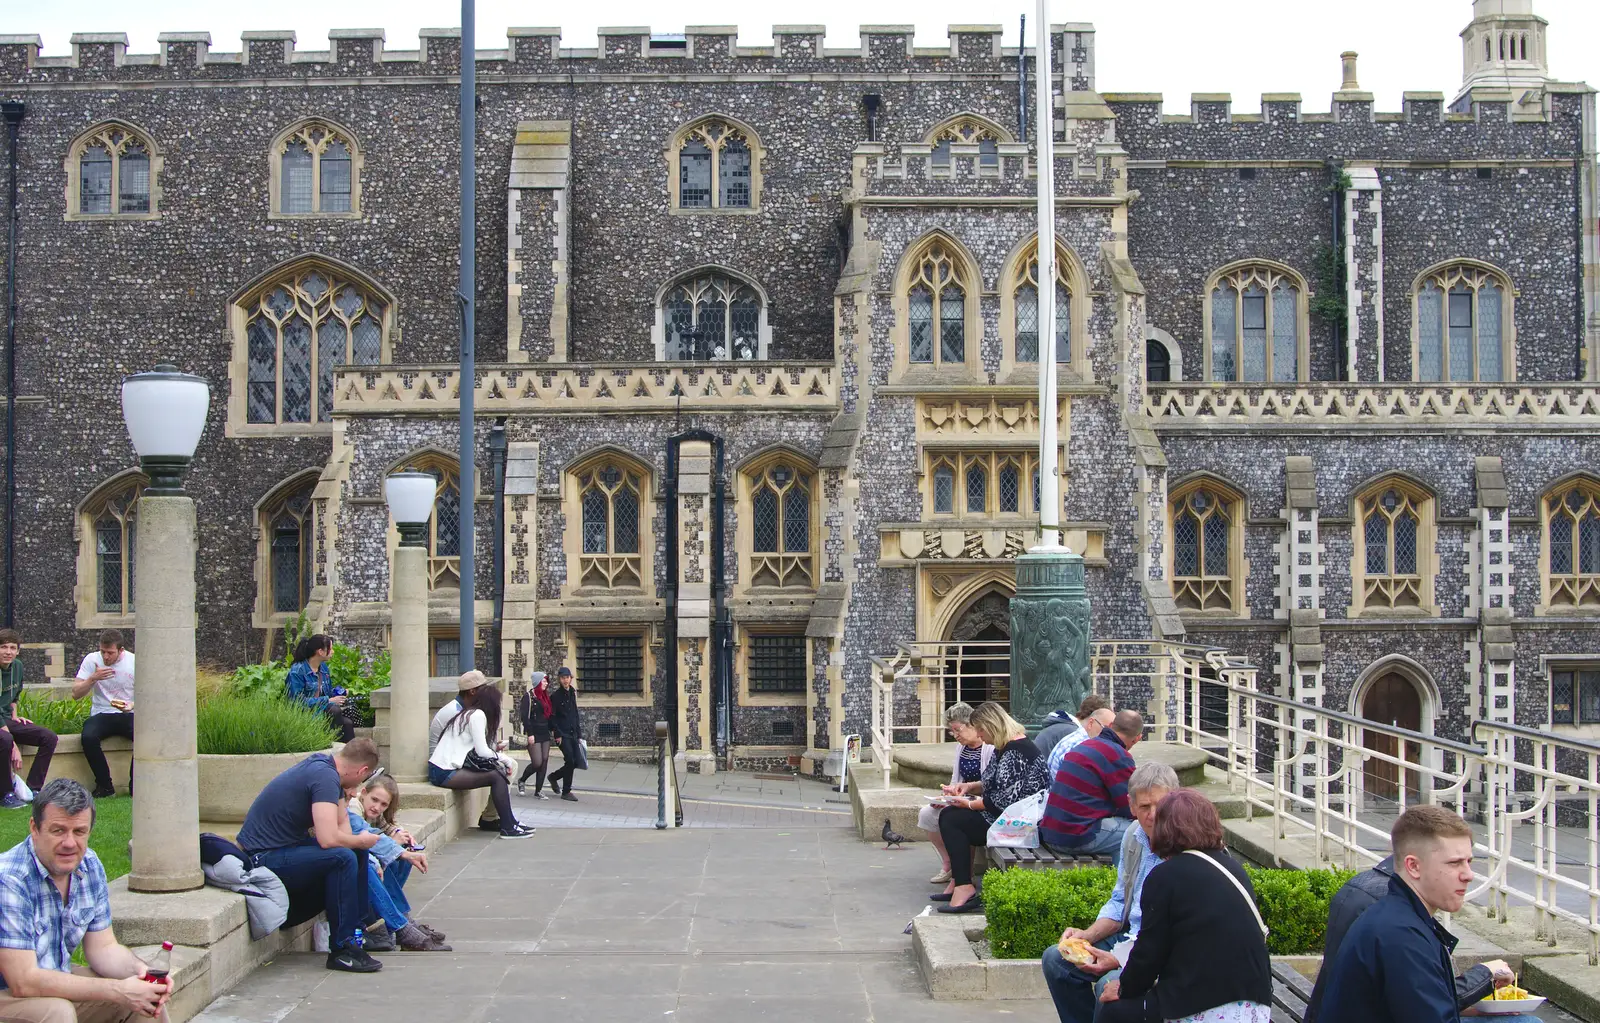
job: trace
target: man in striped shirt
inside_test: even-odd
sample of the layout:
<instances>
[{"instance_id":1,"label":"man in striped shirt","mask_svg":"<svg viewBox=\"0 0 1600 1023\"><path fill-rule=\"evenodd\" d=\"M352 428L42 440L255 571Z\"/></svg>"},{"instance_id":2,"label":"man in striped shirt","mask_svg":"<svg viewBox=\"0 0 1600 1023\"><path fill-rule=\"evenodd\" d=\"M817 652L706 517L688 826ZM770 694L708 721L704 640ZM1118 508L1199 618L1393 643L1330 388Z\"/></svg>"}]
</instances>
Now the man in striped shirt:
<instances>
[{"instance_id":1,"label":"man in striped shirt","mask_svg":"<svg viewBox=\"0 0 1600 1023\"><path fill-rule=\"evenodd\" d=\"M1140 713L1123 709L1099 736L1081 743L1066 756L1050 782L1040 833L1041 842L1050 849L1076 855L1103 855L1111 857L1114 864L1119 861L1124 833L1132 822L1128 794L1128 779L1136 768L1130 750L1142 738L1143 724Z\"/></svg>"}]
</instances>

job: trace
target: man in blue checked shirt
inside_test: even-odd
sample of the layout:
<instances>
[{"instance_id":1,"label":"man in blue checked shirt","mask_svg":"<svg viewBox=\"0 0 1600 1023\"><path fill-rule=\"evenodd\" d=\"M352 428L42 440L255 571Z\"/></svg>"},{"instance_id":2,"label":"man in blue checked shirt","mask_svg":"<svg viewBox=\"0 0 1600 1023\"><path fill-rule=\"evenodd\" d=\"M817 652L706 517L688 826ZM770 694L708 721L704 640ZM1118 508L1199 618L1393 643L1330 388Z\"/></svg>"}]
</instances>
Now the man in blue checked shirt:
<instances>
[{"instance_id":1,"label":"man in blue checked shirt","mask_svg":"<svg viewBox=\"0 0 1600 1023\"><path fill-rule=\"evenodd\" d=\"M1152 851L1148 839L1157 806L1166 794L1180 786L1172 767L1151 762L1135 769L1128 781L1130 807L1138 826L1126 830L1113 893L1093 924L1086 929L1067 928L1061 939L1081 938L1090 943L1095 961L1079 966L1065 962L1058 947L1049 947L1042 955L1043 973L1062 1023L1093 1023L1097 994L1104 983L1120 974L1121 960L1110 951L1119 944L1129 947L1140 929L1140 899L1145 878L1161 861Z\"/></svg>"},{"instance_id":2,"label":"man in blue checked shirt","mask_svg":"<svg viewBox=\"0 0 1600 1023\"><path fill-rule=\"evenodd\" d=\"M95 815L94 799L78 781L57 777L35 794L29 837L0 857L0 1020L18 1023L121 1023L139 1015L165 1021L171 981L155 982L145 979L146 964L115 939L105 872L88 842ZM71 955L81 942L88 969L71 965Z\"/></svg>"}]
</instances>

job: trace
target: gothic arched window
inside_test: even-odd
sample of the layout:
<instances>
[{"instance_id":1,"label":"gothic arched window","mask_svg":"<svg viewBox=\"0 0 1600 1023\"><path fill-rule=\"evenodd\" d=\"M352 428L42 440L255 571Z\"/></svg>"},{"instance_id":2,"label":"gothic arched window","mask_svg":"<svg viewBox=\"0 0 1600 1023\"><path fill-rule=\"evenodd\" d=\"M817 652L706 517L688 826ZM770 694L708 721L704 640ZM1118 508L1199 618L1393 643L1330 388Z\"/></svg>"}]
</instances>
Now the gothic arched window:
<instances>
[{"instance_id":1,"label":"gothic arched window","mask_svg":"<svg viewBox=\"0 0 1600 1023\"><path fill-rule=\"evenodd\" d=\"M148 218L156 213L156 175L160 161L150 137L118 121L97 126L81 136L70 149L67 163L69 186L68 218L127 217L133 219Z\"/></svg>"},{"instance_id":2,"label":"gothic arched window","mask_svg":"<svg viewBox=\"0 0 1600 1023\"><path fill-rule=\"evenodd\" d=\"M275 216L359 216L359 206L361 157L352 135L343 129L321 120L306 120L278 135L271 151L271 213Z\"/></svg>"},{"instance_id":3,"label":"gothic arched window","mask_svg":"<svg viewBox=\"0 0 1600 1023\"><path fill-rule=\"evenodd\" d=\"M757 207L760 187L759 163L762 151L759 142L748 127L720 117L707 117L693 123L677 132L669 149L673 208L683 210L751 210Z\"/></svg>"},{"instance_id":4,"label":"gothic arched window","mask_svg":"<svg viewBox=\"0 0 1600 1023\"><path fill-rule=\"evenodd\" d=\"M965 362L967 354L966 333L966 286L962 280L955 257L943 244L935 242L927 247L913 266L907 290L908 361L912 364L957 364Z\"/></svg>"},{"instance_id":5,"label":"gothic arched window","mask_svg":"<svg viewBox=\"0 0 1600 1023\"><path fill-rule=\"evenodd\" d=\"M1172 553L1171 576L1174 596L1180 609L1191 611L1215 611L1237 613L1240 603L1242 524L1242 499L1236 494L1213 483L1203 481L1180 488L1171 498Z\"/></svg>"},{"instance_id":6,"label":"gothic arched window","mask_svg":"<svg viewBox=\"0 0 1600 1023\"><path fill-rule=\"evenodd\" d=\"M1415 320L1414 379L1421 381L1497 381L1513 379L1511 351L1512 323L1512 290L1508 280L1497 271L1474 263L1460 263L1430 270L1418 279L1415 294Z\"/></svg>"},{"instance_id":7,"label":"gothic arched window","mask_svg":"<svg viewBox=\"0 0 1600 1023\"><path fill-rule=\"evenodd\" d=\"M1304 282L1285 267L1250 262L1225 269L1214 276L1207 289L1209 344L1206 352L1207 380L1245 382L1296 381L1302 378L1305 366L1307 300Z\"/></svg>"},{"instance_id":8,"label":"gothic arched window","mask_svg":"<svg viewBox=\"0 0 1600 1023\"><path fill-rule=\"evenodd\" d=\"M1600 610L1600 484L1585 479L1573 482L1547 495L1544 501L1548 574L1546 589L1548 606L1569 609Z\"/></svg>"},{"instance_id":9,"label":"gothic arched window","mask_svg":"<svg viewBox=\"0 0 1600 1023\"><path fill-rule=\"evenodd\" d=\"M641 543L642 532L641 521L642 504L646 495L644 474L631 462L616 457L606 457L594 461L573 474L577 490L581 533L579 586L611 589L643 586Z\"/></svg>"},{"instance_id":10,"label":"gothic arched window","mask_svg":"<svg viewBox=\"0 0 1600 1023\"><path fill-rule=\"evenodd\" d=\"M1072 298L1061 253L1057 254L1056 267L1054 331L1043 330L1039 318L1039 262L1036 240L1017 262L1013 290L1014 314L1014 357L1016 363L1038 363L1041 336L1054 335L1057 363L1072 362Z\"/></svg>"},{"instance_id":11,"label":"gothic arched window","mask_svg":"<svg viewBox=\"0 0 1600 1023\"><path fill-rule=\"evenodd\" d=\"M1363 491L1357 498L1356 551L1359 559L1354 576L1359 592L1357 609L1424 609L1432 604L1433 504L1430 495L1401 479L1383 480Z\"/></svg>"},{"instance_id":12,"label":"gothic arched window","mask_svg":"<svg viewBox=\"0 0 1600 1023\"><path fill-rule=\"evenodd\" d=\"M385 341L392 308L370 288L353 280L347 273L316 263L291 270L252 292L239 307L244 342L246 424L331 423L334 397L334 369L342 365L378 365L386 360Z\"/></svg>"},{"instance_id":13,"label":"gothic arched window","mask_svg":"<svg viewBox=\"0 0 1600 1023\"><path fill-rule=\"evenodd\" d=\"M787 459L778 459L767 463L748 475L751 532L750 585L773 587L815 587L812 512L814 477L810 471Z\"/></svg>"},{"instance_id":14,"label":"gothic arched window","mask_svg":"<svg viewBox=\"0 0 1600 1023\"><path fill-rule=\"evenodd\" d=\"M733 359L748 360L760 357L765 319L762 297L754 287L723 274L707 273L686 278L668 289L662 299L661 318L664 341L663 352L666 359L700 361Z\"/></svg>"},{"instance_id":15,"label":"gothic arched window","mask_svg":"<svg viewBox=\"0 0 1600 1023\"><path fill-rule=\"evenodd\" d=\"M139 472L128 472L102 484L78 508L79 555L77 569L77 626L82 629L130 626L134 624L137 547L138 503L147 480Z\"/></svg>"},{"instance_id":16,"label":"gothic arched window","mask_svg":"<svg viewBox=\"0 0 1600 1023\"><path fill-rule=\"evenodd\" d=\"M460 530L461 504L463 497L459 465L453 458L428 451L408 460L393 471L418 472L431 475L436 479L435 508L428 527L429 589L452 586L459 588L461 581L460 559L463 540Z\"/></svg>"}]
</instances>

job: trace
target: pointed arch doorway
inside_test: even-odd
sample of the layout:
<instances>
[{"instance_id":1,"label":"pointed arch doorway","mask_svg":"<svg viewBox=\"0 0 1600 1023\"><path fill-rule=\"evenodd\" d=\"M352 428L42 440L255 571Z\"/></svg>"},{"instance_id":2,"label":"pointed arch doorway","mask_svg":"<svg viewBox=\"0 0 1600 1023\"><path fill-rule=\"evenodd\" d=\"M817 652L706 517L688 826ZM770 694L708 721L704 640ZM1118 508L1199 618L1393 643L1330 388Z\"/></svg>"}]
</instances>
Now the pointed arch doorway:
<instances>
[{"instance_id":1,"label":"pointed arch doorway","mask_svg":"<svg viewBox=\"0 0 1600 1023\"><path fill-rule=\"evenodd\" d=\"M959 645L946 660L944 686L945 707L963 701L972 705L991 700L1009 707L1010 647L1010 592L991 586L976 596L953 618L946 641Z\"/></svg>"},{"instance_id":2,"label":"pointed arch doorway","mask_svg":"<svg viewBox=\"0 0 1600 1023\"><path fill-rule=\"evenodd\" d=\"M1414 731L1423 731L1423 695L1411 679L1395 670L1379 676L1369 683L1361 700L1360 716L1366 720ZM1402 770L1397 763L1373 759L1365 763L1363 783L1366 793L1383 800L1399 802ZM1370 731L1364 731L1364 745L1369 749L1410 763L1422 761L1421 743L1406 740L1403 752L1399 738ZM1404 777L1407 805L1421 801L1421 774L1412 770L1405 770Z\"/></svg>"}]
</instances>

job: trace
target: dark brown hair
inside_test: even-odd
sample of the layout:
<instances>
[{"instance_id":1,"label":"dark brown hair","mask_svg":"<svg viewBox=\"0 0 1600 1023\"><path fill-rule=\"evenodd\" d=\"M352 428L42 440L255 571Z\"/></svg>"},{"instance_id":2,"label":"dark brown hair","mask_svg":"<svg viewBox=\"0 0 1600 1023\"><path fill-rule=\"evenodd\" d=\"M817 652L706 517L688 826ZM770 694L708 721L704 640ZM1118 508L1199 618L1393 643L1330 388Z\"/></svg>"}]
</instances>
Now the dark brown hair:
<instances>
[{"instance_id":1,"label":"dark brown hair","mask_svg":"<svg viewBox=\"0 0 1600 1023\"><path fill-rule=\"evenodd\" d=\"M15 629L5 628L0 630L0 645L11 644L21 645L21 638L19 633Z\"/></svg>"},{"instance_id":2,"label":"dark brown hair","mask_svg":"<svg viewBox=\"0 0 1600 1023\"><path fill-rule=\"evenodd\" d=\"M121 632L115 629L108 629L101 632L98 638L99 645L104 646L115 646L119 648L124 648L124 638Z\"/></svg>"},{"instance_id":3,"label":"dark brown hair","mask_svg":"<svg viewBox=\"0 0 1600 1023\"><path fill-rule=\"evenodd\" d=\"M1087 720L1093 713L1101 709L1108 709L1111 704L1103 697L1094 693L1090 693L1081 701L1075 716L1081 721Z\"/></svg>"},{"instance_id":4,"label":"dark brown hair","mask_svg":"<svg viewBox=\"0 0 1600 1023\"><path fill-rule=\"evenodd\" d=\"M1208 799L1194 791L1180 788L1167 794L1157 807L1150 844L1154 854L1165 860L1190 849L1209 850L1222 848L1224 834L1222 824L1215 808Z\"/></svg>"},{"instance_id":5,"label":"dark brown hair","mask_svg":"<svg viewBox=\"0 0 1600 1023\"><path fill-rule=\"evenodd\" d=\"M1396 859L1402 861L1407 854L1418 854L1422 845L1441 838L1471 837L1472 832L1466 822L1454 812L1436 805L1420 805L1412 807L1399 816L1391 831L1392 850Z\"/></svg>"}]
</instances>

